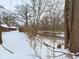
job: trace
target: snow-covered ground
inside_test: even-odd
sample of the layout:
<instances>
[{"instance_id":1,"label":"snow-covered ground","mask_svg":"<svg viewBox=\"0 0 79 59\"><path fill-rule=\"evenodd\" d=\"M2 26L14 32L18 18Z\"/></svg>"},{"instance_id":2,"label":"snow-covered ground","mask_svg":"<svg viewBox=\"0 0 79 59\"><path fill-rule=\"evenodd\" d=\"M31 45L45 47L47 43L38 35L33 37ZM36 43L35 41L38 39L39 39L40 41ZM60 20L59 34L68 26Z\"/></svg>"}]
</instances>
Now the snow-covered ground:
<instances>
[{"instance_id":1,"label":"snow-covered ground","mask_svg":"<svg viewBox=\"0 0 79 59\"><path fill-rule=\"evenodd\" d=\"M3 38L3 45L8 49L14 53L15 54L12 54L4 49L1 45L0 48L0 59L52 59L53 57L52 58L53 51L51 52L43 43L44 42L48 44L52 46L54 44L50 43L51 41L46 39L44 40L43 39L45 38L40 38L43 40L40 41L44 41L42 42L43 45L39 44L41 43L36 42L37 44L36 46L37 46L36 50L32 49L34 48L30 47L32 43L34 44L36 43L34 41L33 43L32 41L30 45L29 42L26 42L29 40L26 34L21 32L18 32L18 29L17 31L3 32L2 36ZM65 55L63 56L57 57L54 59L70 59L66 57L68 56ZM66 52L66 50L62 48L63 49L56 49L56 51L58 51ZM56 55L56 56L62 54L62 53L57 52ZM37 55L36 56L35 50L36 51L37 51ZM37 56L38 54L40 56ZM42 47L39 47L40 46ZM49 56L51 57L48 57Z\"/></svg>"},{"instance_id":2,"label":"snow-covered ground","mask_svg":"<svg viewBox=\"0 0 79 59\"><path fill-rule=\"evenodd\" d=\"M33 52L29 46L29 45L26 41L26 35L24 33L20 33L17 31L12 31L10 32L3 32L3 36L2 34L3 40L3 45L14 53L15 54L12 54L7 51L0 46L0 59L32 59L34 58L30 56L26 56L31 54L29 53L33 54Z\"/></svg>"}]
</instances>

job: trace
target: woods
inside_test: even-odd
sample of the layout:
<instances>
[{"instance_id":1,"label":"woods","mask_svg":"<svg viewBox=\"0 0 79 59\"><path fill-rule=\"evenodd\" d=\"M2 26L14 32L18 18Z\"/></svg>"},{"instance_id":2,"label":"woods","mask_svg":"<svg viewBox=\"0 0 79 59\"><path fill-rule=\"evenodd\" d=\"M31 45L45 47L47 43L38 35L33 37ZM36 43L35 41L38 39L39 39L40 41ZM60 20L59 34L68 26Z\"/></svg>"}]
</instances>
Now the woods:
<instances>
[{"instance_id":1,"label":"woods","mask_svg":"<svg viewBox=\"0 0 79 59\"><path fill-rule=\"evenodd\" d=\"M57 59L64 59L66 57L68 59L68 58L75 59L75 57L79 55L79 45L78 47L79 39L79 33L78 29L79 25L79 1L77 0L15 0L17 1L12 0L12 1L5 2L9 4L9 6L7 5L5 6L3 5L4 4L0 5L0 45L2 50L0 50L1 51L0 53L4 52L2 48L3 48L12 54L14 54L16 56L25 56L26 53L31 53L27 51L29 50L33 50L32 56L35 59L39 58L40 59ZM9 9L11 6L12 8L13 9ZM12 4L14 4L13 7L12 6ZM26 57L25 57L26 59L28 58ZM10 47L10 51L9 49ZM15 2L17 3L14 3ZM8 48L5 48L6 47Z\"/></svg>"},{"instance_id":2,"label":"woods","mask_svg":"<svg viewBox=\"0 0 79 59\"><path fill-rule=\"evenodd\" d=\"M63 9L64 5L63 3L65 2L61 1L63 2L58 1L54 1L54 0L53 1L49 0L41 0L43 1L39 0L30 0L29 4L30 3L32 4L30 5L27 3L24 4L26 5L18 6L16 7L16 11L17 10L19 15L21 16L24 21L24 23L27 23L28 25L28 27L35 28L33 29L38 30L53 31L62 31L60 32L64 31L64 24L63 26L64 22L64 13L63 15L64 11L64 7Z\"/></svg>"}]
</instances>

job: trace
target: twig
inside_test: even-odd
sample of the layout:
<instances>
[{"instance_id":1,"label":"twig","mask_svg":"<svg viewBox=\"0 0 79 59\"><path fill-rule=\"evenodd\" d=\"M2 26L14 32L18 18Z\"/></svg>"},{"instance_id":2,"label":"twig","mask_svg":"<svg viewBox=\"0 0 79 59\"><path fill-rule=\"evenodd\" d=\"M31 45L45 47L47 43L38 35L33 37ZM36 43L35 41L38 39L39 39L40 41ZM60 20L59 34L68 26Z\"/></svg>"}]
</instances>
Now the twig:
<instances>
[{"instance_id":1,"label":"twig","mask_svg":"<svg viewBox=\"0 0 79 59\"><path fill-rule=\"evenodd\" d=\"M7 51L12 54L15 54L13 52L8 49L3 45L1 44L2 47Z\"/></svg>"},{"instance_id":2,"label":"twig","mask_svg":"<svg viewBox=\"0 0 79 59\"><path fill-rule=\"evenodd\" d=\"M45 45L49 50L53 51L52 49L54 49L55 48L44 42L42 43L40 40L38 40L41 44ZM58 57L66 54L66 55L70 55L73 56L71 53L67 53L62 51L54 51L55 52L63 53L59 55L54 57ZM52 49L49 49L52 48ZM49 47L51 47L49 48Z\"/></svg>"},{"instance_id":3,"label":"twig","mask_svg":"<svg viewBox=\"0 0 79 59\"><path fill-rule=\"evenodd\" d=\"M58 57L64 55L64 54L73 56L71 53L67 53L62 51L54 51L54 52L58 52L63 54L60 54L60 55L54 57ZM54 49L53 47L44 42L43 42L45 46L46 46L49 50L53 51L52 49ZM52 49L49 49L52 48ZM49 47L51 47L49 48Z\"/></svg>"},{"instance_id":4,"label":"twig","mask_svg":"<svg viewBox=\"0 0 79 59\"><path fill-rule=\"evenodd\" d=\"M36 55L39 59L42 59L40 55L39 56L34 48L33 49Z\"/></svg>"}]
</instances>

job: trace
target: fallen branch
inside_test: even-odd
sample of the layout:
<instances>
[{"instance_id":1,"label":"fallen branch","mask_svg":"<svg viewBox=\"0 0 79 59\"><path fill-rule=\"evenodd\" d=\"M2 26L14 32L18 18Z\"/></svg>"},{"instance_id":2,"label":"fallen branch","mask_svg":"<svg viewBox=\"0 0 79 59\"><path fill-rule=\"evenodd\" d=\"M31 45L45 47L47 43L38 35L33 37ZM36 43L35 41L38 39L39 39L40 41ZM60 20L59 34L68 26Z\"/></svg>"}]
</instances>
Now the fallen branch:
<instances>
[{"instance_id":1,"label":"fallen branch","mask_svg":"<svg viewBox=\"0 0 79 59\"><path fill-rule=\"evenodd\" d=\"M2 47L7 51L12 54L15 54L13 52L8 49L3 45L1 44Z\"/></svg>"}]
</instances>

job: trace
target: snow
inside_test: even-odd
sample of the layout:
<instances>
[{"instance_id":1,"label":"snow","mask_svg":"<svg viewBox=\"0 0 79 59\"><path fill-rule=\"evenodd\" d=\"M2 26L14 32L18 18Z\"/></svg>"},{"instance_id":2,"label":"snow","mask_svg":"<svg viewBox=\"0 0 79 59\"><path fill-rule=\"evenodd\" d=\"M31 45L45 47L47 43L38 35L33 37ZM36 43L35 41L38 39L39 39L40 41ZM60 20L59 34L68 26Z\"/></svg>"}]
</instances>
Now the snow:
<instances>
[{"instance_id":1,"label":"snow","mask_svg":"<svg viewBox=\"0 0 79 59\"><path fill-rule=\"evenodd\" d=\"M9 27L5 24L1 24L2 27L4 27L8 28Z\"/></svg>"},{"instance_id":2,"label":"snow","mask_svg":"<svg viewBox=\"0 0 79 59\"><path fill-rule=\"evenodd\" d=\"M28 40L29 40L27 35L25 33L21 32L20 33L17 29L16 31L4 32L2 33L3 43L4 46L14 53L15 54L12 54L7 51L0 45L0 59L40 59L38 57L34 57L35 55L34 50L32 49L27 41ZM47 59L48 53L49 55L52 54L48 52L52 52L48 50L46 46L42 46L42 48L40 47L38 46L40 45L42 45L37 42L38 44L37 51L38 49L38 54L41 53L42 54L40 54L42 57L42 59ZM52 43L50 43L50 40L46 40L48 39L44 40L40 40L43 41L51 45L52 47ZM67 50L66 50L62 48L63 49L56 49L56 51L61 51L67 53ZM63 59L64 59L65 59L66 56L64 55L65 56L58 57L54 58L57 59L62 59L62 58L63 57ZM58 52L58 53L55 54L58 55L63 54L61 53ZM75 58L79 59L78 57L72 56ZM41 52L40 51L39 47L40 49L41 48ZM51 57L50 59L52 59ZM66 58L66 59L67 59L69 58ZM43 37L43 39L44 39L44 38ZM56 44L57 44L57 43L56 42Z\"/></svg>"},{"instance_id":3,"label":"snow","mask_svg":"<svg viewBox=\"0 0 79 59\"><path fill-rule=\"evenodd\" d=\"M12 51L14 54L12 54L8 52L1 47L0 50L0 59L27 59L25 58L29 59L33 59L33 58L26 55L29 55L31 53L32 55L33 52L29 46L27 42L26 44L26 35L24 33L20 33L17 31L13 31L9 32L3 32L3 36L2 34L3 40L3 45Z\"/></svg>"},{"instance_id":4,"label":"snow","mask_svg":"<svg viewBox=\"0 0 79 59\"><path fill-rule=\"evenodd\" d=\"M18 28L14 26L12 26L10 27L5 24L1 24L2 27L9 28Z\"/></svg>"}]
</instances>

